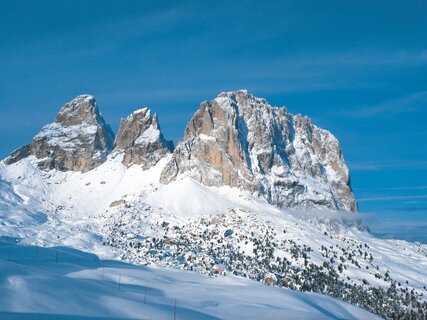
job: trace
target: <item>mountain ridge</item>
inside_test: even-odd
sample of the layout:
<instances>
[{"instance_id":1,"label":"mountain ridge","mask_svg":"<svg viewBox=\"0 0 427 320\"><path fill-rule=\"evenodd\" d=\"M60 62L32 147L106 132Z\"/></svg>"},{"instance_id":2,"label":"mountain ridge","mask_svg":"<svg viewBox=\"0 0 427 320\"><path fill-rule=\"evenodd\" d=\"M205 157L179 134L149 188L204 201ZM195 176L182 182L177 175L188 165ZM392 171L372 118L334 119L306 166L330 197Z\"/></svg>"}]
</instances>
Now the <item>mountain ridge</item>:
<instances>
[{"instance_id":1,"label":"mountain ridge","mask_svg":"<svg viewBox=\"0 0 427 320\"><path fill-rule=\"evenodd\" d=\"M334 210L357 211L357 206L351 189L349 171L345 163L338 140L331 133L312 124L309 118L289 113L286 108L271 107L265 99L255 97L245 89L232 92L224 92L210 102L204 101L186 126L183 139L177 146L170 161L161 177L161 182L166 184L176 179L179 175L186 174L205 185L212 186L226 185L251 191L263 197L273 204L283 207L325 208Z\"/></svg>"},{"instance_id":2,"label":"mountain ridge","mask_svg":"<svg viewBox=\"0 0 427 320\"><path fill-rule=\"evenodd\" d=\"M11 164L31 155L39 159L39 167L44 170L77 171L83 172L92 170L104 162L110 154L124 153L123 162L126 166L138 165L147 170L171 152L172 156L159 179L164 185L187 176L207 186L227 186L240 188L265 199L270 203L283 208L297 208L357 211L357 204L351 189L349 170L345 163L338 140L329 131L316 127L309 118L289 113L285 107L272 107L265 99L256 97L244 89L231 92L221 92L212 102L204 101L187 124L183 138L174 149L172 142L165 139L161 131L157 114L152 114L149 108L138 109L121 121L117 135L113 133L110 126L106 124L92 95L80 95L63 106L57 115L54 122L43 127L30 144L17 149L5 160L5 164Z\"/></svg>"}]
</instances>

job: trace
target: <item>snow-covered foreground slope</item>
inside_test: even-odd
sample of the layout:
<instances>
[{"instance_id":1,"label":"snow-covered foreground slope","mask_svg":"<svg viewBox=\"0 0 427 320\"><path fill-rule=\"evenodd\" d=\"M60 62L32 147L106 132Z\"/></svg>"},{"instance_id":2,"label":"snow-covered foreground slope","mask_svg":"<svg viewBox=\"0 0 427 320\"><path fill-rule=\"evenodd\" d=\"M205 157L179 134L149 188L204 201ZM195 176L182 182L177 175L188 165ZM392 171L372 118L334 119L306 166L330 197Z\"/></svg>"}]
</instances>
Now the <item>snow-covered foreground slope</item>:
<instances>
[{"instance_id":1,"label":"snow-covered foreground slope","mask_svg":"<svg viewBox=\"0 0 427 320\"><path fill-rule=\"evenodd\" d=\"M1 191L3 195L0 202L3 225L0 229L0 236L21 237L21 243L47 247L66 246L94 253L104 259L114 259L132 263L192 270L207 275L235 275L277 286L326 294L352 303L385 317L422 319L427 312L426 296L427 272L427 250L425 245L375 238L362 228L356 214L320 212L313 214L284 211L235 188L202 186L186 176L165 186L158 182L168 157L162 159L153 167L145 171L139 166L126 167L122 163L122 155L113 153L101 166L84 173L74 172L42 171L37 168L35 159L30 157L8 166L0 163ZM270 289L254 284L257 293ZM194 272L187 277L198 277Z\"/></svg>"},{"instance_id":2,"label":"snow-covered foreground slope","mask_svg":"<svg viewBox=\"0 0 427 320\"><path fill-rule=\"evenodd\" d=\"M47 221L46 215L40 212L37 212L37 206L33 198L22 198L15 193L11 184L0 179L0 228L2 236L18 236L24 238L30 235L25 232L31 232L31 228L39 226Z\"/></svg>"},{"instance_id":3,"label":"snow-covered foreground slope","mask_svg":"<svg viewBox=\"0 0 427 320\"><path fill-rule=\"evenodd\" d=\"M48 248L17 246L9 241L0 241L0 319L7 319L187 319L380 319L375 316L359 308L324 295L305 293L271 287L243 278L234 276L218 277L207 277L192 272L163 268L131 265L115 261L100 261L97 256L65 247Z\"/></svg>"}]
</instances>

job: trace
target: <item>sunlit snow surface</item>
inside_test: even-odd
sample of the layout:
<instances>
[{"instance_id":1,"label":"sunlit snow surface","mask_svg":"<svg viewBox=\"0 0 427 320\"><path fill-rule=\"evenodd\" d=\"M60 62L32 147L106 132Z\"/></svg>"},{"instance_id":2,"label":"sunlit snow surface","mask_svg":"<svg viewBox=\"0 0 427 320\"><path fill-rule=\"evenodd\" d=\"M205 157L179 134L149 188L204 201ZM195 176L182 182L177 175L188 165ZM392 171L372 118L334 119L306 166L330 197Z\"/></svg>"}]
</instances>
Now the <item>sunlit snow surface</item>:
<instances>
[{"instance_id":1,"label":"sunlit snow surface","mask_svg":"<svg viewBox=\"0 0 427 320\"><path fill-rule=\"evenodd\" d=\"M379 269L366 268L370 263L360 258L360 269L349 263L342 274L343 280L350 278L349 283L360 284L365 278L373 286L387 288L389 283L375 277L375 273L389 271L392 278L418 293L424 292L423 286L427 284L427 246L403 241L378 239L357 227L358 214L348 214L284 212L249 194L229 187L207 188L186 177L168 185L158 183L161 170L169 158L165 158L147 172L136 166L127 168L121 164L122 156L112 154L104 164L86 173L44 171L37 170L35 158L31 157L9 166L0 163L0 236L22 238L21 244L44 246L62 246L86 251L96 254L102 259L116 259L144 263L138 256L123 257L123 253L102 244L110 226L119 217L141 217L122 221L130 239L136 235L161 236L156 226L163 221L186 227L191 232L198 229L197 222L221 214L226 224L234 223L235 233L263 232L264 225L275 229L277 241L288 240L311 247L310 262L320 265L329 259L321 256L321 245L338 251L366 243ZM289 315L288 319L309 318L360 318L367 319L368 315L356 308L325 296L299 293L288 290L270 287L245 279L233 277L208 278L198 274L157 267L139 267L113 262L104 263L91 261L55 262L55 250L41 249L39 253L46 252L49 262L33 259L34 249L2 244L2 256L0 270L2 279L0 301L0 311L33 313L105 316L136 318L173 318L173 298L178 298L178 309L189 318L264 318L282 318ZM152 288L151 306L142 305L144 285ZM31 261L18 257L18 261L7 261L7 256L14 254L28 256ZM121 273L126 290L117 289L117 276ZM279 247L274 254L281 257L290 255ZM250 253L251 248L241 243L242 249ZM110 207L117 200L122 200L121 205ZM103 267L105 281L99 281ZM88 255L76 251L76 257ZM303 260L293 262L303 266ZM233 219L240 219L237 225Z\"/></svg>"},{"instance_id":2,"label":"sunlit snow surface","mask_svg":"<svg viewBox=\"0 0 427 320\"><path fill-rule=\"evenodd\" d=\"M303 293L291 290L269 287L251 280L230 276L212 278L195 273L166 268L136 266L114 261L101 261L94 255L64 247L48 248L17 246L13 243L0 240L0 319L9 319L160 319L184 319L380 319L375 316L354 306L323 295Z\"/></svg>"}]
</instances>

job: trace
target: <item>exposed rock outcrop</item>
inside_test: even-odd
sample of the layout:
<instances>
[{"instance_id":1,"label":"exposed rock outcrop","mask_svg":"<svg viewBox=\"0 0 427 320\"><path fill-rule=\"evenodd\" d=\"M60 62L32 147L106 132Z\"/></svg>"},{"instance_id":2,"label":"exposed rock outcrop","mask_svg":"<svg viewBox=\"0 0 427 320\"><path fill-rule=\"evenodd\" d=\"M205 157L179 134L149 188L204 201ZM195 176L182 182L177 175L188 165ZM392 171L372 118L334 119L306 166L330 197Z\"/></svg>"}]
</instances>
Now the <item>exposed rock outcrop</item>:
<instances>
[{"instance_id":1,"label":"exposed rock outcrop","mask_svg":"<svg viewBox=\"0 0 427 320\"><path fill-rule=\"evenodd\" d=\"M112 149L123 154L123 163L127 166L138 164L144 169L149 169L173 151L173 155L161 173L160 182L167 184L182 176L189 176L207 186L227 186L236 187L265 198L268 202L283 208L311 208L356 211L357 207L350 185L350 176L337 139L329 132L314 125L309 118L289 113L286 108L271 107L265 99L258 98L243 90L221 94L211 102L203 102L186 127L183 138L174 151L172 142L165 140L161 132L156 113L152 116L148 108L138 110L122 121L116 138L100 114L94 96L82 94L63 106L53 123L46 125L33 139L31 143L15 151L5 160L5 164L11 164L31 155L36 157L40 168L44 170L79 171L83 172L91 170L103 163Z\"/></svg>"},{"instance_id":2,"label":"exposed rock outcrop","mask_svg":"<svg viewBox=\"0 0 427 320\"><path fill-rule=\"evenodd\" d=\"M125 205L126 204L126 200L122 199L114 201L110 204L110 208L115 207L122 205Z\"/></svg>"},{"instance_id":3,"label":"exposed rock outcrop","mask_svg":"<svg viewBox=\"0 0 427 320\"><path fill-rule=\"evenodd\" d=\"M173 150L173 142L165 140L160 130L160 128L157 115L155 113L152 117L149 108L144 108L134 112L125 119L121 119L120 127L114 143L114 149L124 153L123 164L129 166L133 164L141 165L143 169L148 169L157 163L160 159Z\"/></svg>"},{"instance_id":4,"label":"exposed rock outcrop","mask_svg":"<svg viewBox=\"0 0 427 320\"><path fill-rule=\"evenodd\" d=\"M309 208L355 211L357 206L351 189L349 171L345 163L339 143L331 133L312 124L309 118L289 113L286 108L271 107L265 99L258 98L243 90L221 94L211 102L203 102L186 127L183 140L178 144L171 159L162 172L161 183L168 184L181 175L187 175L208 186L229 186L244 189L263 197L271 203L284 208Z\"/></svg>"},{"instance_id":5,"label":"exposed rock outcrop","mask_svg":"<svg viewBox=\"0 0 427 320\"><path fill-rule=\"evenodd\" d=\"M39 159L38 165L41 169L46 170L56 169L62 171L88 171L100 165L106 158L107 154L111 151L114 139L114 135L110 127L105 122L99 111L94 97L90 95L80 95L71 101L65 104L57 115L55 122L44 126L38 134L33 139L31 143L13 152L5 161L8 164L16 162L30 155L32 155Z\"/></svg>"}]
</instances>

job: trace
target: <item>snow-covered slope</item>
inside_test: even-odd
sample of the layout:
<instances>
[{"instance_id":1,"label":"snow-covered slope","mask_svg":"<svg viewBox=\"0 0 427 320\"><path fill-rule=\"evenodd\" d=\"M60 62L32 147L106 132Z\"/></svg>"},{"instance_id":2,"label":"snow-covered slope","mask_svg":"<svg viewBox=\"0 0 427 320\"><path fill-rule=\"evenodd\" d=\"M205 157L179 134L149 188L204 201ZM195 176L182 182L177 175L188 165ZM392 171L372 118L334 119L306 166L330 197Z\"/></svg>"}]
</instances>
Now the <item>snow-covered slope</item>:
<instances>
[{"instance_id":1,"label":"snow-covered slope","mask_svg":"<svg viewBox=\"0 0 427 320\"><path fill-rule=\"evenodd\" d=\"M113 261L100 261L96 256L69 248L59 247L48 249L36 247L17 246L0 240L0 319L15 319L114 319L252 319L380 319L357 307L323 295L305 293L269 287L244 278L232 276L214 278L172 269L131 265Z\"/></svg>"},{"instance_id":2,"label":"snow-covered slope","mask_svg":"<svg viewBox=\"0 0 427 320\"><path fill-rule=\"evenodd\" d=\"M283 211L248 192L228 187L207 187L188 178L175 181L167 185L159 183L161 172L171 156L164 158L148 171L136 166L127 167L122 164L122 155L112 154L103 164L86 173L74 172L44 171L37 169L37 158L29 157L14 164L0 166L0 176L17 198L35 202L46 213L46 219L20 226L6 226L0 229L0 235L23 237L22 243L46 246L67 246L93 252L104 258L111 258L139 264L147 264L191 270L204 274L237 275L277 286L328 294L363 307L375 313L393 318L393 314L411 315L413 311L421 315L426 310L427 254L426 246L402 241L382 240L372 237L359 223L357 215L350 213L317 212L313 214L295 211Z\"/></svg>"},{"instance_id":3,"label":"snow-covered slope","mask_svg":"<svg viewBox=\"0 0 427 320\"><path fill-rule=\"evenodd\" d=\"M172 142L164 139L160 129L158 117L147 108L137 110L121 121L118 133L116 137L104 120L93 95L80 95L64 105L58 113L54 122L43 127L30 143L16 150L5 160L5 164L13 164L32 156L38 159L37 166L45 171L49 170L86 172L94 169L106 161L109 154L123 155L122 161L126 166L137 165L147 170L173 152L159 179L164 185L188 176L206 186L227 186L240 189L265 199L270 203L282 208L327 209L349 211L356 211L357 205L351 189L349 171L345 163L338 140L329 132L314 125L309 118L290 114L285 107L273 107L264 99L255 97L245 89L221 94L211 102L203 102L186 127L183 138L174 151Z\"/></svg>"},{"instance_id":4,"label":"snow-covered slope","mask_svg":"<svg viewBox=\"0 0 427 320\"><path fill-rule=\"evenodd\" d=\"M37 207L40 207L36 200L31 197L22 198L15 193L11 184L0 179L0 224L1 236L12 236L24 238L32 234L31 229L46 222L47 216L41 212L37 212Z\"/></svg>"}]
</instances>

